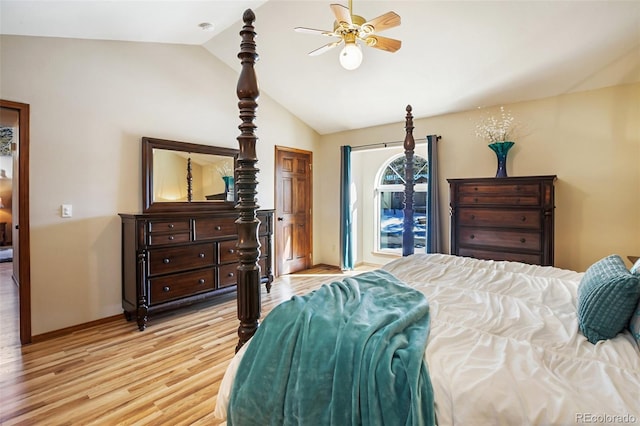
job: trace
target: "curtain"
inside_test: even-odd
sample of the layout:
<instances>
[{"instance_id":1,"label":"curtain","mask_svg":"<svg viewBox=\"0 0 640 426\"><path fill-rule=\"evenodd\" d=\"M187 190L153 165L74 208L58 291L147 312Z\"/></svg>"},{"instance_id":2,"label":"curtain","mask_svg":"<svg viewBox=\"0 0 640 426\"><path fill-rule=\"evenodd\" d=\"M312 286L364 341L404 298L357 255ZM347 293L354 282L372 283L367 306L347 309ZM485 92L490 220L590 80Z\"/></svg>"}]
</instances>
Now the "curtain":
<instances>
[{"instance_id":1,"label":"curtain","mask_svg":"<svg viewBox=\"0 0 640 426\"><path fill-rule=\"evenodd\" d=\"M353 252L353 235L352 222L351 199L351 146L346 145L341 147L341 160L340 213L340 227L341 243L340 248L341 266L342 270L353 270L354 265Z\"/></svg>"},{"instance_id":2,"label":"curtain","mask_svg":"<svg viewBox=\"0 0 640 426\"><path fill-rule=\"evenodd\" d=\"M438 152L437 143L440 137L430 134L427 138L427 159L428 165L427 188L427 230L425 250L428 253L442 253L442 248L441 221L440 219L438 163Z\"/></svg>"}]
</instances>

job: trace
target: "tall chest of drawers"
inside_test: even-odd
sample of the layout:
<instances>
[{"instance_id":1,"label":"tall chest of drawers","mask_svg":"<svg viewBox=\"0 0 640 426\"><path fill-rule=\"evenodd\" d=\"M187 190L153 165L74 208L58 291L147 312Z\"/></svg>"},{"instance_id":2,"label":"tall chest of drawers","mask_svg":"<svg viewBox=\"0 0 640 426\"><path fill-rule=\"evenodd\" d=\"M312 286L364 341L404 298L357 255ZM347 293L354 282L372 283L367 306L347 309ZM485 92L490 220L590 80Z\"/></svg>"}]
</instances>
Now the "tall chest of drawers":
<instances>
[{"instance_id":1,"label":"tall chest of drawers","mask_svg":"<svg viewBox=\"0 0 640 426\"><path fill-rule=\"evenodd\" d=\"M451 254L484 259L517 261L531 264L546 265L554 265L554 182L557 176L535 176L527 177L448 179L450 191L451 235Z\"/></svg>"},{"instance_id":2,"label":"tall chest of drawers","mask_svg":"<svg viewBox=\"0 0 640 426\"><path fill-rule=\"evenodd\" d=\"M122 225L122 304L126 318L130 320L136 318L139 329L145 330L149 312L170 309L219 295L234 290L236 286L236 272L238 264L236 223L237 211L222 212L120 214ZM273 210L258 210L259 227L261 280L269 289L273 280L272 261Z\"/></svg>"}]
</instances>

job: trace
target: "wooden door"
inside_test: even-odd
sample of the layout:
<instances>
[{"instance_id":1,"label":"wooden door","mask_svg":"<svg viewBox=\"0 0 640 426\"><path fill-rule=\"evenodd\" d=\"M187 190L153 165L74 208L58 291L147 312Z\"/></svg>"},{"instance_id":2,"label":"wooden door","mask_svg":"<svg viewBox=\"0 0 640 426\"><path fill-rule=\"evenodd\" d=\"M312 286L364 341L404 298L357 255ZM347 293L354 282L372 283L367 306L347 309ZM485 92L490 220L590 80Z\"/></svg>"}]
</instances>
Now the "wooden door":
<instances>
[{"instance_id":1,"label":"wooden door","mask_svg":"<svg viewBox=\"0 0 640 426\"><path fill-rule=\"evenodd\" d=\"M276 276L287 274L307 269L312 267L312 153L308 151L275 146L276 165L275 176L275 187L276 219L275 224Z\"/></svg>"}]
</instances>

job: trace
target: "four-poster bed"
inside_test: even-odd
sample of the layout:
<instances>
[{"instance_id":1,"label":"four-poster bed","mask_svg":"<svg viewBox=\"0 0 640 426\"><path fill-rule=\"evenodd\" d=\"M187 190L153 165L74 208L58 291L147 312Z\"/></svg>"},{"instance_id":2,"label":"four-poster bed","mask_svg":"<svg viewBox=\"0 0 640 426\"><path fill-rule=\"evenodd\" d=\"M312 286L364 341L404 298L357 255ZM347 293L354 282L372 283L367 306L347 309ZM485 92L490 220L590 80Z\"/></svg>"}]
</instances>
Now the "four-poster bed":
<instances>
[{"instance_id":1,"label":"four-poster bed","mask_svg":"<svg viewBox=\"0 0 640 426\"><path fill-rule=\"evenodd\" d=\"M491 261L441 254L413 254L394 260L380 269L327 284L317 290L275 306L259 328L260 304L256 202L255 110L258 93L253 66L256 58L252 10L245 11L240 57L242 65L238 88L242 135L238 163L238 246L240 253L238 292L239 343L219 390L215 414L233 424L341 424L527 424L628 423L639 422L640 352L636 339L627 326L600 340L590 332L612 316L627 315L618 311L618 303L607 305L609 296L638 304L640 285L638 276L627 270L615 255L597 262L585 273L515 262ZM409 160L415 146L411 108L407 106L405 148ZM410 201L405 212L405 226L412 226ZM618 280L622 280L626 290L618 294ZM412 199L412 185L407 185L407 201ZM413 182L412 170L408 169L405 181ZM610 293L601 300L601 292ZM635 314L640 318L640 304Z\"/></svg>"}]
</instances>

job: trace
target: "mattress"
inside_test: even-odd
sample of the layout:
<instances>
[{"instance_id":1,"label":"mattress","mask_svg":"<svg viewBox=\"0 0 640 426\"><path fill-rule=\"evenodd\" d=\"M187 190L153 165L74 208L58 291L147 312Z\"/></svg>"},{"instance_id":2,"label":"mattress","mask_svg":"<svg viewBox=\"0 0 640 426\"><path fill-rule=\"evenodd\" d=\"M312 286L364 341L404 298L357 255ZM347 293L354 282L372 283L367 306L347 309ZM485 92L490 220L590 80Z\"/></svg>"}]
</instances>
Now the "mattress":
<instances>
[{"instance_id":1,"label":"mattress","mask_svg":"<svg viewBox=\"0 0 640 426\"><path fill-rule=\"evenodd\" d=\"M437 423L441 425L560 425L592 423L607 424L640 423L640 350L628 330L611 339L592 344L579 332L576 311L576 296L582 273L551 267L544 267L513 262L489 261L439 254L416 254L392 261L383 268L426 295L429 301L431 314L431 328L425 356L434 390ZM235 371L242 355L242 349L230 363L220 388L216 406L216 417L224 418Z\"/></svg>"}]
</instances>

